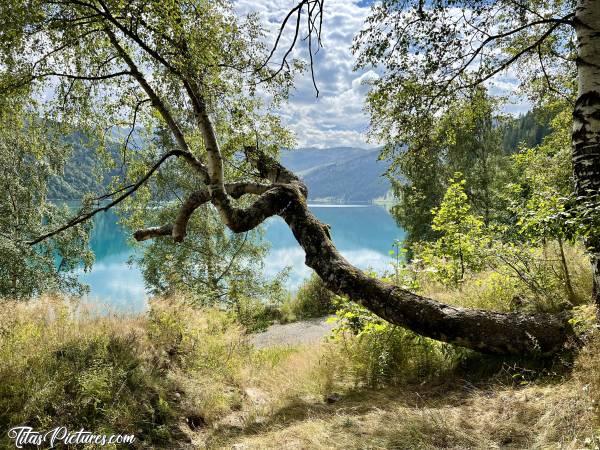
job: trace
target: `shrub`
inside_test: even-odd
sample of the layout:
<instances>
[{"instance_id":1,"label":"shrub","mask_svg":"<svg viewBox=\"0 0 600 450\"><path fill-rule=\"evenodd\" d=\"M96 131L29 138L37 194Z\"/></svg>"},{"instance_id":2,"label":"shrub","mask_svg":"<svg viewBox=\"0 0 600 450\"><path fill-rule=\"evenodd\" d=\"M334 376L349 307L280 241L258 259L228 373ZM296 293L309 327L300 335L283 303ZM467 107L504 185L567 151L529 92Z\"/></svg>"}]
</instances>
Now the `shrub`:
<instances>
[{"instance_id":1,"label":"shrub","mask_svg":"<svg viewBox=\"0 0 600 450\"><path fill-rule=\"evenodd\" d=\"M20 304L0 302L0 428L7 430L22 423L43 430L65 425L70 430L84 429L105 434L134 434L137 441L150 448L163 448L165 444L182 439L181 418L200 417L200 423L216 420L240 402L242 368L250 358L251 347L247 344L245 331L226 313L215 310L197 310L176 299L153 302L146 316L132 317L96 316L72 305L50 300ZM0 440L0 447L7 443Z\"/></svg>"},{"instance_id":2,"label":"shrub","mask_svg":"<svg viewBox=\"0 0 600 450\"><path fill-rule=\"evenodd\" d=\"M490 239L482 218L472 213L465 189L466 182L460 173L456 173L453 179L448 180L450 184L439 207L432 210L433 217L431 229L441 235L436 241L418 244L415 249L426 265L434 269L432 273L437 280L448 286L456 287L463 283L466 272L477 272L485 266L485 249L488 245Z\"/></svg>"},{"instance_id":3,"label":"shrub","mask_svg":"<svg viewBox=\"0 0 600 450\"><path fill-rule=\"evenodd\" d=\"M106 317L92 317L56 301L45 301L26 305L0 304L1 325L0 356L3 362L0 366L0 429L7 430L22 423L37 429L47 430L59 426L65 426L71 430L85 429L108 434L134 434L137 439L153 445L164 443L177 435L177 429L172 426L176 415L168 400L176 388L165 378L162 369L152 364L154 349L146 347L144 337L133 319L125 327L125 321Z\"/></svg>"},{"instance_id":4,"label":"shrub","mask_svg":"<svg viewBox=\"0 0 600 450\"><path fill-rule=\"evenodd\" d=\"M281 320L281 313L279 308L275 305L271 303L266 303L253 298L244 297L238 299L236 303L231 308L230 312L236 319L248 332L253 332L262 331L269 327L275 320Z\"/></svg>"},{"instance_id":5,"label":"shrub","mask_svg":"<svg viewBox=\"0 0 600 450\"><path fill-rule=\"evenodd\" d=\"M556 312L589 303L592 289L591 270L587 256L581 245L564 245L564 263L561 257L557 242L549 242L543 247L534 247L521 243L505 243L495 242L489 251L487 268L468 274L458 287L449 287L440 282L436 273L431 267L424 266L422 260L416 259L409 264L399 267L396 271L397 275L388 277L388 281L399 283L401 287L438 300L442 302L472 308L479 308L498 311L518 311L530 313L541 312Z\"/></svg>"},{"instance_id":6,"label":"shrub","mask_svg":"<svg viewBox=\"0 0 600 450\"><path fill-rule=\"evenodd\" d=\"M470 352L466 350L420 336L406 329L393 325L374 315L361 306L341 299L337 313L339 324L335 331L334 340L341 344L337 347L347 360L347 370L352 381L357 385L377 387L432 379L454 368Z\"/></svg>"},{"instance_id":7,"label":"shrub","mask_svg":"<svg viewBox=\"0 0 600 450\"><path fill-rule=\"evenodd\" d=\"M287 322L312 318L322 317L335 312L334 300L337 296L327 288L319 276L313 273L310 278L304 281L293 298L290 298L282 304L281 309L282 321Z\"/></svg>"}]
</instances>

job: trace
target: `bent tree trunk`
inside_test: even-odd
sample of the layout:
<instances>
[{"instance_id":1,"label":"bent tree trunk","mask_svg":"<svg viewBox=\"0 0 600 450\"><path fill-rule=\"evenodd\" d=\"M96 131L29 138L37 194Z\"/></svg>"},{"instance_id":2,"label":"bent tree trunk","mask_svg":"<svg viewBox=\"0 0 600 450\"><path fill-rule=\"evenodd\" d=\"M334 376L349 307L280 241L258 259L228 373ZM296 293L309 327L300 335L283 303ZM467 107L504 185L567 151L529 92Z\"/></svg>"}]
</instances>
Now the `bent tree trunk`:
<instances>
[{"instance_id":1,"label":"bent tree trunk","mask_svg":"<svg viewBox=\"0 0 600 450\"><path fill-rule=\"evenodd\" d=\"M582 203L596 204L600 199L600 40L600 6L597 0L579 0L577 4L574 21L577 39L578 97L574 109L573 136L573 148L572 152L576 193L578 200ZM600 316L600 233L594 232L586 240L586 244L590 253L593 277L593 298Z\"/></svg>"},{"instance_id":2,"label":"bent tree trunk","mask_svg":"<svg viewBox=\"0 0 600 450\"><path fill-rule=\"evenodd\" d=\"M306 264L314 270L332 291L347 296L389 322L409 329L421 335L487 353L498 354L537 354L546 355L558 351L572 334L572 330L565 316L509 314L455 307L425 298L368 276L354 267L341 256L329 238L327 230L300 201L294 201L281 215L306 253Z\"/></svg>"},{"instance_id":3,"label":"bent tree trunk","mask_svg":"<svg viewBox=\"0 0 600 450\"><path fill-rule=\"evenodd\" d=\"M181 206L178 216L170 223L136 232L135 239L142 240L168 235L177 243L184 239L189 218L200 206L209 202L217 209L224 224L234 232L243 232L253 229L269 217L279 215L286 221L306 255L306 264L314 269L332 291L345 295L391 323L404 327L424 336L493 354L528 354L547 355L559 351L574 334L566 315L528 315L467 309L442 304L367 276L340 255L330 238L328 228L313 216L306 204L307 190L301 180L274 160L261 154L257 149L247 149L246 158L258 172L246 181L226 182L223 167L223 158L211 116L213 110L204 97L207 90L193 64L181 63L196 61L185 41L174 40L180 57L170 64L171 52L166 56L161 54L162 46L155 46L150 32L149 43L128 24L120 23L121 14L110 12L111 2L102 2L102 8L78 1L73 3L102 22L97 31L106 35L106 45L112 45L113 54L110 60L118 60L131 80L137 83L172 134L173 142L179 149L166 152L138 182L113 193L113 199L109 204L81 214L65 225L28 243L33 245L118 204L136 192L168 158L177 157L189 164L199 186ZM600 97L597 84L598 76L598 26L600 11L595 0L581 0L578 11L581 58L580 67L582 85L576 113L579 127L574 134L574 153L579 190L597 189L600 171L598 144L600 111ZM165 73L165 84L178 84L187 102L179 98L167 99L152 87L155 78L162 78ZM197 127L203 142L204 155L207 164L195 154L183 130ZM171 110L183 108L186 104L192 108L183 128ZM240 209L233 200L249 194L257 196L251 206ZM160 67L160 77L146 77L144 67ZM261 179L260 183L249 180L257 175ZM70 2L58 2L69 9ZM158 42L163 42L163 35L159 32ZM72 17L68 9L65 17ZM49 2L55 8L56 2Z\"/></svg>"},{"instance_id":4,"label":"bent tree trunk","mask_svg":"<svg viewBox=\"0 0 600 450\"><path fill-rule=\"evenodd\" d=\"M306 203L307 191L305 185L292 173L275 161L262 155L255 164L262 178L273 183L249 208L241 209L231 208L223 213L230 229L235 232L243 232L255 227L268 217L279 214L287 223L306 255L305 261L321 278L329 289L359 303L385 320L431 338L487 353L503 355L547 355L560 351L574 334L566 315L501 313L450 306L412 293L368 276L350 264L337 250L330 238L328 226L321 223L309 210ZM161 236L175 236L172 227L162 226L136 232L134 236L138 241ZM210 195L206 187L204 194L194 193L195 208L208 201ZM190 208L183 208L181 214L187 218L191 213ZM226 192L232 190L225 185Z\"/></svg>"}]
</instances>

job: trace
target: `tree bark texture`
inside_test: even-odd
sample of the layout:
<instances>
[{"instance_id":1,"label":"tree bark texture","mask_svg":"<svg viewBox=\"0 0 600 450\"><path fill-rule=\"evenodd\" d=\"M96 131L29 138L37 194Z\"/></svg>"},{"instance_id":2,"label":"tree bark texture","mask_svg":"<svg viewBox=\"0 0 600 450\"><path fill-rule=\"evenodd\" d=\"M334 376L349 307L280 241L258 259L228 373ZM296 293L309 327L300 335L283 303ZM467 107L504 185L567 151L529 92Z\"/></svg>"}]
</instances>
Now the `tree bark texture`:
<instances>
[{"instance_id":1,"label":"tree bark texture","mask_svg":"<svg viewBox=\"0 0 600 450\"><path fill-rule=\"evenodd\" d=\"M252 206L244 209L229 208L227 224L235 232L245 232L255 227L271 216L278 215L287 223L306 255L305 263L317 273L329 289L338 294L347 296L389 322L409 329L421 335L486 353L502 355L549 355L561 350L574 335L567 315L503 313L449 306L415 294L371 277L351 265L337 250L331 239L328 226L320 222L311 212L306 203L307 189L301 180L274 160L261 156L254 161L262 177L273 182L270 189L258 197ZM135 236L139 240L162 235L171 235L173 228L164 227L138 231ZM202 194L195 194L196 198L208 202L211 195L207 187ZM189 206L186 201L181 209L187 210Z\"/></svg>"},{"instance_id":2,"label":"tree bark texture","mask_svg":"<svg viewBox=\"0 0 600 450\"><path fill-rule=\"evenodd\" d=\"M573 146L572 153L576 194L579 201L596 203L600 198L600 43L600 3L596 0L579 0L577 4L574 21L577 39L578 96L574 109L573 136ZM600 314L600 233L591 233L586 242L591 258L593 277L593 298Z\"/></svg>"}]
</instances>

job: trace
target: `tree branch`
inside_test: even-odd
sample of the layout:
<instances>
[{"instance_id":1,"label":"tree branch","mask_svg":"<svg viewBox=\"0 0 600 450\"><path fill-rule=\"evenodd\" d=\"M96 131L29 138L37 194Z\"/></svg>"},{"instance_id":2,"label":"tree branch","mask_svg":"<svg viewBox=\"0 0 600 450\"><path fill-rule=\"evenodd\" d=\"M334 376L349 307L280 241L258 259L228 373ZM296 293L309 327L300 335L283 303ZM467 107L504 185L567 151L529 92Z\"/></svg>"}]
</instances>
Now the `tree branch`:
<instances>
[{"instance_id":1,"label":"tree branch","mask_svg":"<svg viewBox=\"0 0 600 450\"><path fill-rule=\"evenodd\" d=\"M538 57L541 69L548 89L567 101L573 108L575 104L574 101L558 89L553 86L544 64L541 49L541 45L538 45L537 50Z\"/></svg>"},{"instance_id":2,"label":"tree branch","mask_svg":"<svg viewBox=\"0 0 600 450\"><path fill-rule=\"evenodd\" d=\"M105 31L114 47L125 62L129 66L132 76L135 78L151 100L152 104L158 111L167 124L174 136L176 141L183 151L188 154L187 159L201 175L205 183L209 181L208 171L204 165L193 156L182 132L165 104L149 84L125 49L121 45L112 30L105 28Z\"/></svg>"},{"instance_id":3,"label":"tree branch","mask_svg":"<svg viewBox=\"0 0 600 450\"><path fill-rule=\"evenodd\" d=\"M315 33L318 46L317 51L322 45L321 37L323 17L324 0L301 0L296 6L289 11L282 22L275 41L270 53L265 60L256 70L256 73L267 67L279 46L283 34L291 18L295 15L295 25L293 41L286 50L283 56L278 68L265 78L260 80L260 83L267 82L273 79L283 71L284 67L288 67L287 59L295 47L300 32L302 13L306 5L307 23L308 33L305 39L308 39L308 47L310 62L311 78L318 98L319 92L315 79L312 43L312 37ZM318 18L318 27L316 22Z\"/></svg>"},{"instance_id":4,"label":"tree branch","mask_svg":"<svg viewBox=\"0 0 600 450\"><path fill-rule=\"evenodd\" d=\"M308 208L303 194L296 183L271 187L248 208L233 211L228 226L235 232L249 231L269 217L279 215L285 220L306 255L306 264L313 269L333 292L347 296L389 322L409 329L421 335L486 353L519 355L526 354L544 356L560 351L569 341L576 340L567 315L503 313L462 308L443 304L431 299L425 298L371 277L354 267L340 255L330 238L327 227L316 219ZM154 229L137 232L136 238L142 239L157 233ZM168 230L166 226L160 229L166 234Z\"/></svg>"},{"instance_id":5,"label":"tree branch","mask_svg":"<svg viewBox=\"0 0 600 450\"><path fill-rule=\"evenodd\" d=\"M162 236L168 236L172 235L173 225L169 224L160 227L153 227L141 230L136 231L133 236L138 241L143 241L154 238Z\"/></svg>"},{"instance_id":6,"label":"tree branch","mask_svg":"<svg viewBox=\"0 0 600 450\"><path fill-rule=\"evenodd\" d=\"M506 32L490 36L483 41L480 45L471 55L467 61L456 71L454 75L447 80L442 88L437 95L438 96L447 90L456 78L466 71L476 58L484 49L488 44L496 40L508 37L533 26L548 24L552 25L532 44L521 50L486 75L469 84L461 86L461 88L470 88L478 85L486 81L507 68L523 55L531 51L543 43L548 36L559 26L567 24L572 26L572 22L568 19L573 18L574 12L562 18L552 18L535 21L510 30Z\"/></svg>"},{"instance_id":7,"label":"tree branch","mask_svg":"<svg viewBox=\"0 0 600 450\"><path fill-rule=\"evenodd\" d=\"M92 211L85 213L81 213L62 226L56 229L27 242L30 245L34 245L90 219L98 213L106 211L120 203L138 190L166 160L173 156L181 156L186 157L187 155L180 150L174 150L165 154L134 184L130 188L126 190L118 197L104 206L92 210Z\"/></svg>"},{"instance_id":8,"label":"tree branch","mask_svg":"<svg viewBox=\"0 0 600 450\"><path fill-rule=\"evenodd\" d=\"M175 242L182 242L187 234L187 225L193 213L201 206L209 202L211 197L208 189L204 188L193 192L182 204L175 220L172 225L165 225L161 227L155 227L143 230L139 230L134 233L134 238L139 241L145 240L160 236L172 236ZM225 187L229 195L233 198L237 199L246 194L260 195L275 187L271 185L256 183L238 182L227 184Z\"/></svg>"},{"instance_id":9,"label":"tree branch","mask_svg":"<svg viewBox=\"0 0 600 450\"><path fill-rule=\"evenodd\" d=\"M122 76L132 75L132 72L128 71L121 71L113 73L93 76L94 75L77 75L64 73L52 72L48 72L40 74L31 74L31 80L36 79L53 76L57 77L70 79L74 80L93 81L99 81L106 80Z\"/></svg>"}]
</instances>

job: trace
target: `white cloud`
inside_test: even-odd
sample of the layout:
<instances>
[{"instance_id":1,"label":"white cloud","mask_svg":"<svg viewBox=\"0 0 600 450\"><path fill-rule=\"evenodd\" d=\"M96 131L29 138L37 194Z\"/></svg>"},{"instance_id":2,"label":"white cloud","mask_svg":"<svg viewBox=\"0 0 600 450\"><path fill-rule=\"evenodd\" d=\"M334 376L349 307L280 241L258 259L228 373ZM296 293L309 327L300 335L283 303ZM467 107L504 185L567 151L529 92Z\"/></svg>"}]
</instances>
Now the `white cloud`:
<instances>
[{"instance_id":1,"label":"white cloud","mask_svg":"<svg viewBox=\"0 0 600 450\"><path fill-rule=\"evenodd\" d=\"M289 289L296 290L304 280L308 278L312 272L310 268L305 265L305 252L297 245L285 247L271 250L265 260L263 273L268 277L274 277L281 271L288 267L291 268L288 279L286 284ZM390 269L389 256L368 248L351 249L339 248L341 254L357 267L364 270L369 269L374 270L380 273Z\"/></svg>"},{"instance_id":2,"label":"white cloud","mask_svg":"<svg viewBox=\"0 0 600 450\"><path fill-rule=\"evenodd\" d=\"M324 45L315 56L315 76L320 93L317 99L309 71L297 78L294 91L288 104L283 106L279 112L284 121L295 133L299 147L317 147L350 146L373 147L378 143L367 143L368 115L364 110L364 101L368 89L363 82L378 76L373 70L354 71L355 58L351 51L352 40L362 28L370 10L370 1L348 0L328 0L325 4L322 41ZM274 42L276 33L285 16L297 3L291 0L273 0L269 2L256 2L252 0L236 0L236 10L240 15L256 11L264 22L269 33L269 44ZM517 114L527 111L531 105L526 101L515 95L518 83L518 75L512 69L493 78L488 84L491 94L509 96L509 102L503 109L506 113ZM287 49L293 35L293 27L291 22L281 41L281 49ZM298 41L297 46L291 55L306 59L307 51L302 41Z\"/></svg>"},{"instance_id":3,"label":"white cloud","mask_svg":"<svg viewBox=\"0 0 600 450\"><path fill-rule=\"evenodd\" d=\"M532 109L532 103L524 97L518 89L520 82L519 76L516 67L509 67L508 69L493 77L486 85L491 95L504 97L506 101L502 106L502 111L507 114L516 115L523 114Z\"/></svg>"},{"instance_id":4,"label":"white cloud","mask_svg":"<svg viewBox=\"0 0 600 450\"><path fill-rule=\"evenodd\" d=\"M367 90L361 81L378 76L372 71L353 71L355 60L350 48L354 37L361 29L370 10L369 6L359 6L360 1L350 0L328 0L325 4L322 41L324 45L315 56L315 76L320 93L317 99L309 71L297 78L295 88L288 105L282 107L280 114L287 125L295 132L299 147L359 146L363 147L372 146L365 142L369 119L364 110L364 100ZM270 40L274 42L275 34L287 12L296 4L288 0L274 0L270 2L255 2L251 0L237 0L236 9L239 14L257 11L271 33ZM304 57L308 54L302 44L292 53L297 57ZM291 39L291 25L282 43L282 49Z\"/></svg>"}]
</instances>

